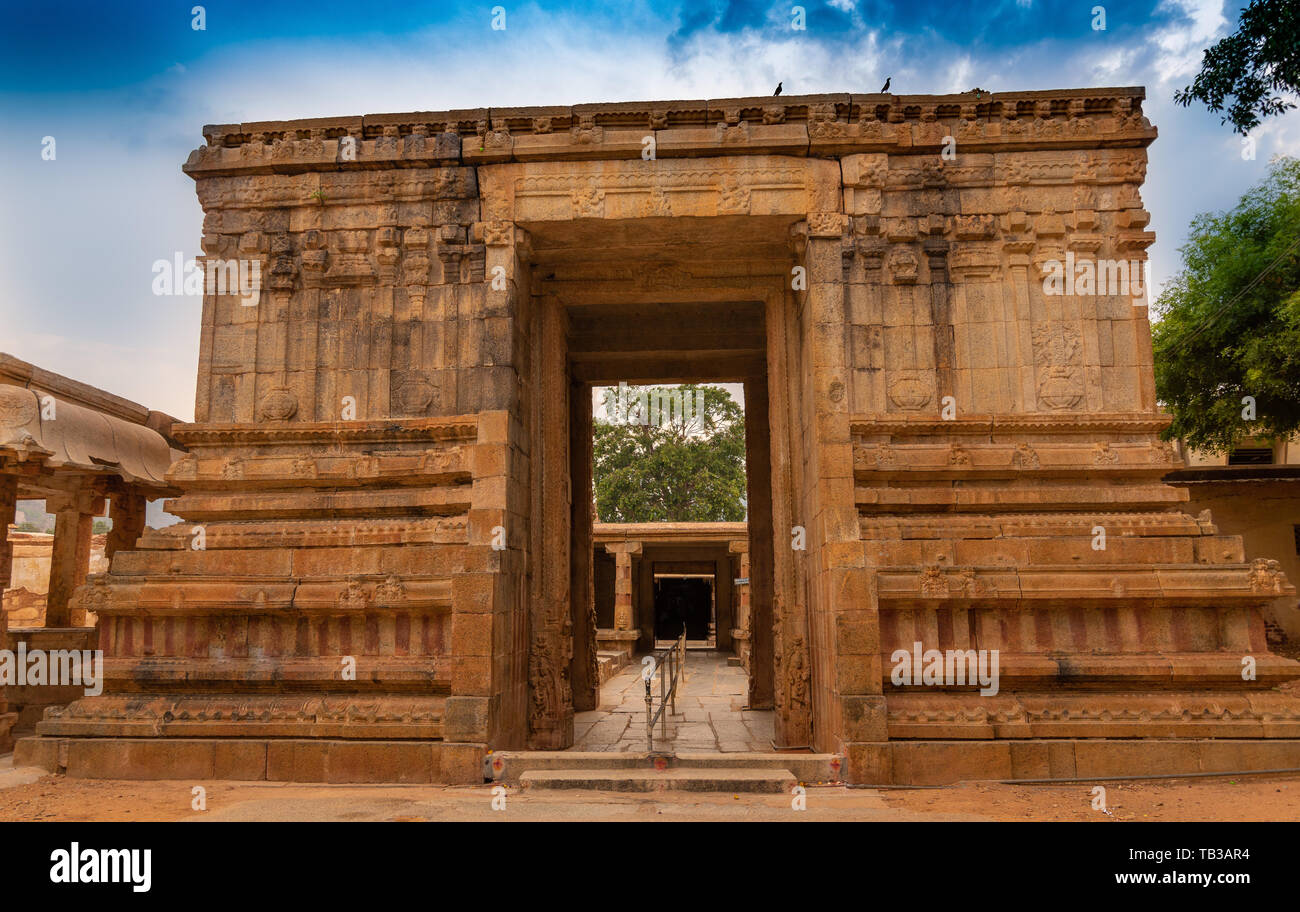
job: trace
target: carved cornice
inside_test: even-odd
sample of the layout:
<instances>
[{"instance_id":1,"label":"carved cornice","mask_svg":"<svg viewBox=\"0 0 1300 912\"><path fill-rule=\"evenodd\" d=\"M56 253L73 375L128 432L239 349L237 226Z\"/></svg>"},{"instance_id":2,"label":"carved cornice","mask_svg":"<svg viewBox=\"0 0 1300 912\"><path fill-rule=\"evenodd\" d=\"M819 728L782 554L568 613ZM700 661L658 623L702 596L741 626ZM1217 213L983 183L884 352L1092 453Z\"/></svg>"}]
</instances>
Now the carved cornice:
<instances>
[{"instance_id":1,"label":"carved cornice","mask_svg":"<svg viewBox=\"0 0 1300 912\"><path fill-rule=\"evenodd\" d=\"M1134 434L1156 434L1172 423L1172 417L1167 415L1101 414L1072 414L1037 414L959 417L948 421L930 416L905 417L897 416L856 416L850 419L850 433L856 436L888 434L901 435L905 434L920 435L928 434L961 435L1007 432L1062 432L1091 433L1105 431Z\"/></svg>"},{"instance_id":2,"label":"carved cornice","mask_svg":"<svg viewBox=\"0 0 1300 912\"><path fill-rule=\"evenodd\" d=\"M331 171L361 169L379 162L429 164L562 159L582 150L583 157L639 158L642 135L657 135L659 157L691 156L707 149L743 154L809 149L839 152L937 149L951 136L967 150L1144 146L1157 134L1142 114L1143 88L1117 87L1023 92L904 96L835 94L683 101L649 101L557 107L498 108L204 126L206 144L192 153L184 169L193 176L241 172Z\"/></svg>"},{"instance_id":3,"label":"carved cornice","mask_svg":"<svg viewBox=\"0 0 1300 912\"><path fill-rule=\"evenodd\" d=\"M243 423L227 424L177 424L174 429L175 437L190 446L247 445L277 446L287 444L334 443L353 444L409 441L454 440L472 442L477 438L478 420L476 416L454 416L445 418L397 419L377 421L304 422L272 425Z\"/></svg>"}]
</instances>

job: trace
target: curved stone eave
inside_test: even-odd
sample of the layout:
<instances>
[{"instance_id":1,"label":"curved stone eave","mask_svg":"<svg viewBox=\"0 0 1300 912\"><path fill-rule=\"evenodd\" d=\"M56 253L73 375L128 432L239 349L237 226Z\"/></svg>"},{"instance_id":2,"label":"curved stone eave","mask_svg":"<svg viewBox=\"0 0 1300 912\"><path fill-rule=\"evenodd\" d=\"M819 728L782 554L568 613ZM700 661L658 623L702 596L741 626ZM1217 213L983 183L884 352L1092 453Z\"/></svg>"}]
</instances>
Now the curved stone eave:
<instances>
[{"instance_id":1,"label":"curved stone eave","mask_svg":"<svg viewBox=\"0 0 1300 912\"><path fill-rule=\"evenodd\" d=\"M115 475L125 483L167 491L174 490L165 479L167 468L184 453L172 448L161 434L149 428L26 388L0 383L0 450L15 454L19 461L31 461L33 457L52 470Z\"/></svg>"}]
</instances>

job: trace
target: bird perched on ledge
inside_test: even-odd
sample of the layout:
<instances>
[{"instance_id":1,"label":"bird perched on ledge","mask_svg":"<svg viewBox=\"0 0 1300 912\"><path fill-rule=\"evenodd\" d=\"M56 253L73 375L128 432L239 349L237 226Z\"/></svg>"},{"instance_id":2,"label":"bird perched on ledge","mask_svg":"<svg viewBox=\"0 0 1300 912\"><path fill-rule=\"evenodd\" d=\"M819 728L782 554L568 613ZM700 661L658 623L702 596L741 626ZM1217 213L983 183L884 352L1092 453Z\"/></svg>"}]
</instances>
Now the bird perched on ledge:
<instances>
[{"instance_id":1,"label":"bird perched on ledge","mask_svg":"<svg viewBox=\"0 0 1300 912\"><path fill-rule=\"evenodd\" d=\"M778 82L778 87L777 85L775 92L774 90L773 96L779 96L782 91L782 82Z\"/></svg>"},{"instance_id":2,"label":"bird perched on ledge","mask_svg":"<svg viewBox=\"0 0 1300 912\"><path fill-rule=\"evenodd\" d=\"M880 91L881 94L887 93L889 91L891 82L892 80L892 76L888 76L885 82Z\"/></svg>"}]
</instances>

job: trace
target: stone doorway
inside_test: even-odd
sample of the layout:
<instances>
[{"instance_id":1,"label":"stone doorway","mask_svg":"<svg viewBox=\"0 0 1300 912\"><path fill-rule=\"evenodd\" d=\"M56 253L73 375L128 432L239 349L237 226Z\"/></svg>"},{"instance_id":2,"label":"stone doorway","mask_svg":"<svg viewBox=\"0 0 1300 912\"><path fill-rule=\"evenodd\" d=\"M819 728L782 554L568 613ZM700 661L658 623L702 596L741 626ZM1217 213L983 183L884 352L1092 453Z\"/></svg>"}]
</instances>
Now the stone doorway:
<instances>
[{"instance_id":1,"label":"stone doorway","mask_svg":"<svg viewBox=\"0 0 1300 912\"><path fill-rule=\"evenodd\" d=\"M575 743L574 714L596 710L601 702L592 553L592 388L623 383L640 386L691 383L735 383L744 388L748 519L749 600L752 622L745 707L756 711L774 708L777 674L774 646L774 594L778 586L773 550L774 493L791 491L788 461L774 477L772 414L788 422L787 385L768 386L769 364L785 362L784 277L792 260L787 221L749 218L700 219L658 226L567 222L527 225L529 262L524 270L539 330L531 334L536 395L528 414L532 422L534 515L532 550L539 559L531 569L530 693L542 679L547 706L531 701L529 747L560 750ZM556 668L567 670L569 687L549 688ZM634 649L639 653L650 650L654 629ZM784 589L794 590L794 571L788 562ZM703 263L698 253L711 247L718 255ZM771 319L782 321L775 332L767 331ZM556 467L568 466L558 485Z\"/></svg>"},{"instance_id":2,"label":"stone doorway","mask_svg":"<svg viewBox=\"0 0 1300 912\"><path fill-rule=\"evenodd\" d=\"M726 160L584 162L492 165L478 169L488 276L495 276L487 318L509 317L517 329L499 358L517 367L502 389L519 398L510 429L513 455L505 502L519 504L498 515L525 537L504 555L522 570L502 597L526 605L508 638L522 647L501 658L503 719L522 709L524 746L537 750L565 749L574 743L574 714L598 706L600 677L593 601L590 395L593 386L732 382L744 386L749 514L748 571L752 637L747 645L750 708L773 709L776 745L832 750L841 715L834 688L864 684L835 677L832 638L837 634L822 595L862 590L848 570L831 580L829 571L854 562L857 534L848 511L830 504L851 499L843 356L835 337L817 334L842 301L832 295L841 279L842 187L835 162L762 155L736 166ZM836 376L825 386L814 382L829 369ZM826 295L804 292L825 285Z\"/></svg>"},{"instance_id":3,"label":"stone doorway","mask_svg":"<svg viewBox=\"0 0 1300 912\"><path fill-rule=\"evenodd\" d=\"M688 648L717 648L717 630L716 581L713 574L677 574L656 572L654 583L654 616L656 642L674 639L685 630Z\"/></svg>"},{"instance_id":4,"label":"stone doorway","mask_svg":"<svg viewBox=\"0 0 1300 912\"><path fill-rule=\"evenodd\" d=\"M602 686L597 661L597 625L593 567L592 448L591 387L621 381L637 385L718 382L743 384L745 395L746 460L750 610L753 617L748 670L728 664L731 636L718 637L718 570L692 566L689 551L665 554L675 560L652 561L645 575L652 584L646 617L637 619L640 634L629 670L636 675L640 657L679 633L681 621L686 619L689 646L707 650L727 681L702 684L713 697L715 684L726 691L728 705L696 708L737 714L719 721L740 724L742 712L762 712L770 729L775 679L772 632L773 559L772 474L765 360L766 337L762 304L734 304L666 307L678 338L667 344L652 331L642 333L644 348L640 363L631 362L628 342L616 358L604 356L593 345L604 339L634 338L617 324L647 319L649 308L639 308L628 314L565 311L564 322L571 328L564 351L571 404L568 411L569 473L569 613L566 633L575 742L579 741L580 714L602 711L610 701L622 705L622 697L604 691L632 680L623 674ZM685 362L688 369L701 371L664 373L657 360L674 345L680 352L684 337L709 325L709 320L728 317L751 331L735 335L735 352L751 356L750 362L717 371L702 370L696 360ZM725 727L732 751L743 741L739 727ZM698 728L690 749L705 749L705 728ZM540 543L559 559L561 537ZM738 681L742 684L737 694L729 693ZM731 578L725 587L730 601Z\"/></svg>"}]
</instances>

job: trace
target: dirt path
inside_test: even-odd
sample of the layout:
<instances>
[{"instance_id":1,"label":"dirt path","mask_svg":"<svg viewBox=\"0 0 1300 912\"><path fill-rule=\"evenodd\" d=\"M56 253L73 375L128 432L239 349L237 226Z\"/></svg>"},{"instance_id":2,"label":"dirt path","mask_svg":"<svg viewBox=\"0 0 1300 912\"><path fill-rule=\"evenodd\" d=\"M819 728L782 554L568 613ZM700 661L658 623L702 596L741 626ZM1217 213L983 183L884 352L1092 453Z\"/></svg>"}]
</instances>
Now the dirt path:
<instances>
[{"instance_id":1,"label":"dirt path","mask_svg":"<svg viewBox=\"0 0 1300 912\"><path fill-rule=\"evenodd\" d=\"M355 820L628 820L799 820L1069 820L1107 822L1126 821L1300 821L1300 776L1199 779L1105 784L1108 814L1093 809L1092 783L1040 786L969 783L938 789L885 789L809 788L806 813L794 813L788 796L671 793L643 794L604 794L585 792L524 792L508 789L506 812L493 811L491 787L355 786L228 782L204 782L207 810L192 810L194 782L89 780L49 776L7 787L0 777L0 821Z\"/></svg>"}]
</instances>

